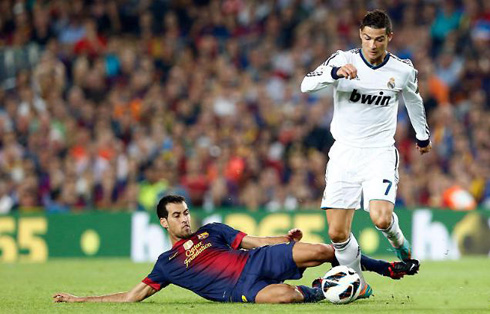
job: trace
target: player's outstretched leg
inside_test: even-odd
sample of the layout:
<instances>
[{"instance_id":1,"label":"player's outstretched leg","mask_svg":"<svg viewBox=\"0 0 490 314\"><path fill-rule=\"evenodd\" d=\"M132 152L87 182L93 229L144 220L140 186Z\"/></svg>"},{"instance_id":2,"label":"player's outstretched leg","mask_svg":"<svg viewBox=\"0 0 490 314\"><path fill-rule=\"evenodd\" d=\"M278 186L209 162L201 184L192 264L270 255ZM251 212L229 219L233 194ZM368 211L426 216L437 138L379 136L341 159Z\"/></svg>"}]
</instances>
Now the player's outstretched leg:
<instances>
[{"instance_id":1,"label":"player's outstretched leg","mask_svg":"<svg viewBox=\"0 0 490 314\"><path fill-rule=\"evenodd\" d=\"M313 244L312 243L296 242L294 246L292 251L293 255L293 259L296 264L298 268L314 267L322 264L327 262L331 262L335 260L335 253L332 245L329 245L321 243Z\"/></svg>"},{"instance_id":2,"label":"player's outstretched leg","mask_svg":"<svg viewBox=\"0 0 490 314\"><path fill-rule=\"evenodd\" d=\"M297 287L286 284L271 284L259 291L255 298L255 303L287 303L316 302L320 301L324 299L324 295L321 288L311 288L304 286L297 286Z\"/></svg>"},{"instance_id":3,"label":"player's outstretched leg","mask_svg":"<svg viewBox=\"0 0 490 314\"><path fill-rule=\"evenodd\" d=\"M404 275L413 275L417 274L420 267L420 264L418 260L414 259L411 259L400 262L394 262L390 263L390 267L388 269L389 273L384 276L388 276L393 279L398 279L403 278Z\"/></svg>"},{"instance_id":4,"label":"player's outstretched leg","mask_svg":"<svg viewBox=\"0 0 490 314\"><path fill-rule=\"evenodd\" d=\"M383 260L374 259L365 255L361 255L361 266L363 271L368 271L375 272L380 275L388 277L397 280L402 278L406 275L414 275L418 273L420 266L419 260L413 259L404 261L400 261L390 262ZM315 286L321 284L321 278L316 278L311 286ZM331 261L332 267L338 266L339 264L337 260Z\"/></svg>"},{"instance_id":5,"label":"player's outstretched leg","mask_svg":"<svg viewBox=\"0 0 490 314\"><path fill-rule=\"evenodd\" d=\"M370 257L363 254L361 257L361 266L364 271L370 271L375 272L383 276L386 276L396 280L403 278L406 275L414 275L418 272L420 265L418 260L412 259L404 261L389 262L382 260L374 259ZM321 288L323 278L322 277L315 279L312 283L312 288ZM339 264L335 258L332 262L331 260L332 267L338 266ZM370 289L366 289L365 293L363 294L365 299Z\"/></svg>"},{"instance_id":6,"label":"player's outstretched leg","mask_svg":"<svg viewBox=\"0 0 490 314\"><path fill-rule=\"evenodd\" d=\"M382 260L378 260L362 254L361 261L361 267L365 270L375 272L383 276L389 277L393 279L400 279L407 275L414 275L418 272L420 265L418 260L412 259L407 260L398 262L389 262Z\"/></svg>"}]
</instances>

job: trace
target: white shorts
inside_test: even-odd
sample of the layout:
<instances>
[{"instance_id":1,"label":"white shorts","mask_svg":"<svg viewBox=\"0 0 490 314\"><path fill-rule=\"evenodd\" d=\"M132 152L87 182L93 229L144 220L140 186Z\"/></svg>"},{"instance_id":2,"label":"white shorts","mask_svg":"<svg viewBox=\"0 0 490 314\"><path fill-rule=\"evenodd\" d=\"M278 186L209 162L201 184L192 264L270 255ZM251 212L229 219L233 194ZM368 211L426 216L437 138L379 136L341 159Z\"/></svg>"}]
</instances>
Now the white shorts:
<instances>
[{"instance_id":1,"label":"white shorts","mask_svg":"<svg viewBox=\"0 0 490 314\"><path fill-rule=\"evenodd\" d=\"M360 148L348 146L335 142L329 152L329 158L325 176L326 184L321 205L322 209L334 208L347 209L357 209L361 208L361 198L363 199L364 209L369 211L369 202L372 200L384 200L395 203L397 186L399 179L398 175L399 155L397 150L394 146L378 148Z\"/></svg>"}]
</instances>

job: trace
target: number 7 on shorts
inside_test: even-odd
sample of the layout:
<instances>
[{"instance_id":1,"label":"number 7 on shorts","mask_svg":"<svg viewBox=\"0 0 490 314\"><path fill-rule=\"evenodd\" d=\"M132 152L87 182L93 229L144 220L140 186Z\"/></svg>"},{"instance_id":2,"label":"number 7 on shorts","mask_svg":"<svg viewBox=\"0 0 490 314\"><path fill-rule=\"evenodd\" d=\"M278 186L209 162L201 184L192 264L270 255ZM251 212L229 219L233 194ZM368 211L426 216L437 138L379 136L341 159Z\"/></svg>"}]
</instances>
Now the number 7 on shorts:
<instances>
[{"instance_id":1,"label":"number 7 on shorts","mask_svg":"<svg viewBox=\"0 0 490 314\"><path fill-rule=\"evenodd\" d=\"M389 195L388 194L390 190L392 185L392 181L385 179L383 179L383 183L388 183L387 190L386 188L385 195Z\"/></svg>"}]
</instances>

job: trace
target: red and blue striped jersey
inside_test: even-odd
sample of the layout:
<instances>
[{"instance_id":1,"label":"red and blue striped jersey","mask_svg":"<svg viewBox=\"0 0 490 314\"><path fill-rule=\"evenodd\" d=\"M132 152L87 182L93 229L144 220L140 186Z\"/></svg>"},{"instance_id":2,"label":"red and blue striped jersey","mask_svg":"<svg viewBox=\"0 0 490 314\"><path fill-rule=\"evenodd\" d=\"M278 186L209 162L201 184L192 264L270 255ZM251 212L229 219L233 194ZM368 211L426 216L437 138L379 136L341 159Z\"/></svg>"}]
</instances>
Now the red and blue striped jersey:
<instances>
[{"instance_id":1,"label":"red and blue striped jersey","mask_svg":"<svg viewBox=\"0 0 490 314\"><path fill-rule=\"evenodd\" d=\"M235 286L249 257L249 251L239 250L240 243L246 234L221 223L212 223L202 227L190 237L176 242L172 248L160 255L152 271L142 282L158 290L172 284L188 289L209 300L218 301L224 301L228 300L231 292Z\"/></svg>"}]
</instances>

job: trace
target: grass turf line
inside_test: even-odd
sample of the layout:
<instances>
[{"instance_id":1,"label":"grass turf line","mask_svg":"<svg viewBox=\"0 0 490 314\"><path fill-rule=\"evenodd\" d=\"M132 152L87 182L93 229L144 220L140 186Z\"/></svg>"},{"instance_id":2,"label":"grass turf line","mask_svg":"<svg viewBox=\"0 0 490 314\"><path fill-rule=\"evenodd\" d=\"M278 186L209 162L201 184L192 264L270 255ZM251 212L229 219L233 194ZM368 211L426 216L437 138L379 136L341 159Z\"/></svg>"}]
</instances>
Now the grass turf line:
<instances>
[{"instance_id":1,"label":"grass turf line","mask_svg":"<svg viewBox=\"0 0 490 314\"><path fill-rule=\"evenodd\" d=\"M128 260L118 259L75 260L55 259L43 264L0 264L0 313L90 313L96 312L111 313L121 312L130 313L225 313L229 314L253 312L268 313L313 313L319 311L333 313L490 313L490 259L483 257L473 257L455 261L447 261L441 262L423 261L419 275L396 281L370 273L365 273L365 277L374 289L374 296L366 300L360 300L347 305L334 305L325 301L314 304L263 305L251 304L226 304L207 301L190 292L175 286L170 286L141 303L129 304L106 303L62 304L53 303L51 297L55 292L66 292L78 295L100 295L128 290L145 277L151 270L152 264L134 264ZM302 280L289 283L309 285L314 278L322 275L331 267L325 265L307 270Z\"/></svg>"}]
</instances>

